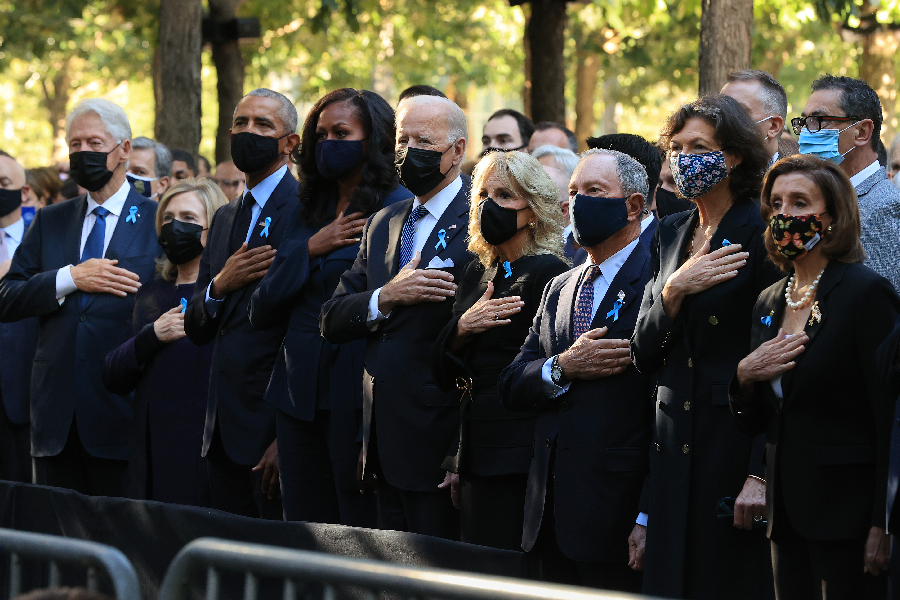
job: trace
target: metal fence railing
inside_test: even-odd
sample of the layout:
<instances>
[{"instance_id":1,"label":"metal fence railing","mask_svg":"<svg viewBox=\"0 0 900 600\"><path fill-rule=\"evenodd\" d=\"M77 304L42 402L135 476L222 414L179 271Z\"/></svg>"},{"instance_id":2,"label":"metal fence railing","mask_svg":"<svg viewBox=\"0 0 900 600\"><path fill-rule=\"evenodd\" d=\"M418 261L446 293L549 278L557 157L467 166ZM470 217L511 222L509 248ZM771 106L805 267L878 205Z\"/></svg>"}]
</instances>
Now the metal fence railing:
<instances>
[{"instance_id":1,"label":"metal fence railing","mask_svg":"<svg viewBox=\"0 0 900 600\"><path fill-rule=\"evenodd\" d=\"M260 577L283 579L282 600L296 600L310 596L304 589L308 584L321 584L323 600L334 600L343 594L343 588L353 588L363 593L354 595L370 600L375 600L384 592L409 600L439 599L452 600L636 600L642 596L596 591L575 587L428 568L409 568L386 563L247 543L237 543L211 538L200 538L184 547L169 566L159 590L158 600L189 600L191 593L191 582L206 572L205 600L217 600L220 596L220 577L224 571L244 573L243 600L258 600Z\"/></svg>"},{"instance_id":2,"label":"metal fence railing","mask_svg":"<svg viewBox=\"0 0 900 600\"><path fill-rule=\"evenodd\" d=\"M61 586L60 563L79 565L86 569L86 589L97 592L101 571L105 572L112 583L117 600L140 600L141 596L137 575L132 565L120 551L107 545L51 535L24 532L0 528L0 554L9 555L9 598L13 598L23 592L22 588L22 562L23 558L49 562L49 580L46 587L52 588Z\"/></svg>"}]
</instances>

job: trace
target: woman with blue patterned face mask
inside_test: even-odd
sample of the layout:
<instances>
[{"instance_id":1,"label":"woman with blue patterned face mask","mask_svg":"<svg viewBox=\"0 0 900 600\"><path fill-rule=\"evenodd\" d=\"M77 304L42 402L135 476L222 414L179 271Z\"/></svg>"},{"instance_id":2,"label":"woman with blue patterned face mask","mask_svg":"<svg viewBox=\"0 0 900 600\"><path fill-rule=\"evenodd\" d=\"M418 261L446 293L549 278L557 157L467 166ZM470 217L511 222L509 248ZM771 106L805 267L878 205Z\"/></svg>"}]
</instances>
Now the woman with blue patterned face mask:
<instances>
[{"instance_id":1,"label":"woman with blue patterned face mask","mask_svg":"<svg viewBox=\"0 0 900 600\"><path fill-rule=\"evenodd\" d=\"M733 98L714 94L682 107L669 120L662 135L678 194L694 203L693 209L661 219L655 242L653 274L648 284L631 344L633 362L641 373L656 378L654 449L651 454L651 485L645 550L644 593L654 596L701 599L773 598L773 588L770 557L764 531L757 526L765 519L765 486L762 461L750 459L763 448L738 430L727 408L727 384L750 341L750 315L759 292L781 277L767 257L762 235L766 228L756 204L769 154L753 120ZM718 519L715 507L724 499L736 507L734 516Z\"/></svg>"}]
</instances>

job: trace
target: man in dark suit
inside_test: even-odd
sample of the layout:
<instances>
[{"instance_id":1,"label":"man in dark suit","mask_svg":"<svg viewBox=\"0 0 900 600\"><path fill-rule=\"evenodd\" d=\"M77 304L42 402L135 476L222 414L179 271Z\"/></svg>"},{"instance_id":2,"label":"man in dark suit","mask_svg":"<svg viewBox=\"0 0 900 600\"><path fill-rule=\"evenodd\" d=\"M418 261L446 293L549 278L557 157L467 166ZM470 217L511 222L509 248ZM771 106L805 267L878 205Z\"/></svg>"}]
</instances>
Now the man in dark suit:
<instances>
[{"instance_id":1,"label":"man in dark suit","mask_svg":"<svg viewBox=\"0 0 900 600\"><path fill-rule=\"evenodd\" d=\"M230 133L233 161L248 177L244 196L217 210L209 229L208 241L202 256L195 295L187 309L184 323L186 335L198 345L214 342L213 359L202 452L209 462L212 506L233 514L281 520L274 407L262 399L288 323L259 332L249 321L249 299L271 263L287 224L293 220L298 204L298 184L287 168L288 159L300 140L296 132L298 115L292 103L280 93L263 88L252 91L237 104Z\"/></svg>"},{"instance_id":2,"label":"man in dark suit","mask_svg":"<svg viewBox=\"0 0 900 600\"><path fill-rule=\"evenodd\" d=\"M32 451L36 483L69 488L91 495L122 495L122 477L130 454L131 398L108 393L101 382L99 365L107 353L133 335L131 325L134 297L141 283L152 278L160 249L155 228L156 203L138 194L125 180L131 145L131 128L122 107L98 98L80 102L67 117L66 136L70 152L71 177L89 193L68 202L51 205L38 211L13 258L9 272L0 283L0 320L6 322L40 316L40 329L31 382Z\"/></svg>"},{"instance_id":3,"label":"man in dark suit","mask_svg":"<svg viewBox=\"0 0 900 600\"><path fill-rule=\"evenodd\" d=\"M402 101L397 112L397 162L402 184L416 196L394 204L372 215L364 230L360 250L352 269L343 275L332 299L323 306L320 331L330 343L343 343L362 338L368 339L363 379L364 407L362 471L377 475L378 524L382 528L453 538L457 535L458 517L445 490L439 489L446 472L440 467L455 441L459 426L459 394L442 392L432 381L430 362L431 346L450 318L455 287L453 279L472 258L466 247L469 183L459 175L467 144L465 115L453 101L433 96L415 96Z\"/></svg>"},{"instance_id":4,"label":"man in dark suit","mask_svg":"<svg viewBox=\"0 0 900 600\"><path fill-rule=\"evenodd\" d=\"M0 479L9 481L32 482L32 471L30 447L30 389L31 369L36 349L38 329L38 318L28 318L17 322L0 324ZM27 198L29 189L24 169L12 157L0 155L0 277L6 274L11 263L11 259L22 240L27 226L22 216L21 202Z\"/></svg>"},{"instance_id":5,"label":"man in dark suit","mask_svg":"<svg viewBox=\"0 0 900 600\"><path fill-rule=\"evenodd\" d=\"M508 409L539 410L526 502L522 547L534 557L538 575L545 580L640 593L644 525L636 524L646 492L653 409L650 382L631 365L628 342L636 322L644 287L651 275L650 252L640 240L642 210L648 190L647 175L640 164L620 152L598 149L586 152L571 180L573 227L590 258L587 263L555 278L548 285L529 334L517 358L499 377L501 399ZM596 203L592 197L624 198L619 206ZM628 214L622 228L611 231L604 224Z\"/></svg>"}]
</instances>

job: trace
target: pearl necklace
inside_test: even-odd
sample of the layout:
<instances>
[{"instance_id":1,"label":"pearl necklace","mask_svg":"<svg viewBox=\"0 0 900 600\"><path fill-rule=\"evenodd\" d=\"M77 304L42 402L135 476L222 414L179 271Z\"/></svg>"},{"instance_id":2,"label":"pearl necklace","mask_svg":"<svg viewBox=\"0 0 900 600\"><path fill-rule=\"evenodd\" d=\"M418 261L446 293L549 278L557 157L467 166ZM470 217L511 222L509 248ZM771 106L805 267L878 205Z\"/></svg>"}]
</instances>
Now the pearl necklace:
<instances>
[{"instance_id":1,"label":"pearl necklace","mask_svg":"<svg viewBox=\"0 0 900 600\"><path fill-rule=\"evenodd\" d=\"M795 282L796 273L792 274L788 282L785 293L785 298L788 306L793 310L801 309L810 303L812 295L815 291L825 270L824 268L823 268L810 286L808 290L800 300L796 302L792 301L791 297Z\"/></svg>"}]
</instances>

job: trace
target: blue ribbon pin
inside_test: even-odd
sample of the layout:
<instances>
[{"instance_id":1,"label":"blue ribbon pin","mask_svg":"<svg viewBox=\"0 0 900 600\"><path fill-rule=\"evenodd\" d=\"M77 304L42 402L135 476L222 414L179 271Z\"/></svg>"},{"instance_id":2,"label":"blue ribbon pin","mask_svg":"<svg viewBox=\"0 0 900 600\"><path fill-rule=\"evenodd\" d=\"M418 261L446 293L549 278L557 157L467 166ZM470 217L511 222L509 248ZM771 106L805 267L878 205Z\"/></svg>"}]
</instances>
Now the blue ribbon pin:
<instances>
[{"instance_id":1,"label":"blue ribbon pin","mask_svg":"<svg viewBox=\"0 0 900 600\"><path fill-rule=\"evenodd\" d=\"M607 313L607 318L612 317L615 322L619 317L619 311L623 305L623 301L621 299L617 299L614 305L612 310Z\"/></svg>"},{"instance_id":2,"label":"blue ribbon pin","mask_svg":"<svg viewBox=\"0 0 900 600\"><path fill-rule=\"evenodd\" d=\"M269 234L269 229L272 219L271 217L266 217L264 222L264 226L262 232L261 230L260 236L263 237L268 238Z\"/></svg>"},{"instance_id":3,"label":"blue ribbon pin","mask_svg":"<svg viewBox=\"0 0 900 600\"><path fill-rule=\"evenodd\" d=\"M447 249L446 234L446 229L442 229L438 231L438 241L435 246L435 250L438 250L442 248Z\"/></svg>"},{"instance_id":4,"label":"blue ribbon pin","mask_svg":"<svg viewBox=\"0 0 900 600\"><path fill-rule=\"evenodd\" d=\"M138 209L139 208L135 206L131 206L129 210L129 215L125 218L126 222L136 223L136 217Z\"/></svg>"},{"instance_id":5,"label":"blue ribbon pin","mask_svg":"<svg viewBox=\"0 0 900 600\"><path fill-rule=\"evenodd\" d=\"M180 301L182 308L181 313L183 313L186 311L187 305L188 304L186 298L184 298L182 297Z\"/></svg>"},{"instance_id":6,"label":"blue ribbon pin","mask_svg":"<svg viewBox=\"0 0 900 600\"><path fill-rule=\"evenodd\" d=\"M770 327L772 322L772 317L770 316L766 316L762 318L761 319L761 323L767 326L768 327Z\"/></svg>"},{"instance_id":7,"label":"blue ribbon pin","mask_svg":"<svg viewBox=\"0 0 900 600\"><path fill-rule=\"evenodd\" d=\"M722 247L725 247L731 245L731 242L727 239L723 239L722 243Z\"/></svg>"},{"instance_id":8,"label":"blue ribbon pin","mask_svg":"<svg viewBox=\"0 0 900 600\"><path fill-rule=\"evenodd\" d=\"M512 276L512 270L511 265L509 261L504 261L502 264L505 271L505 273L504 278L508 278Z\"/></svg>"}]
</instances>

